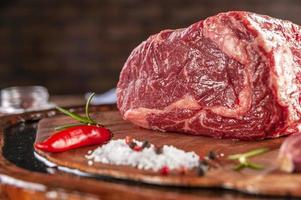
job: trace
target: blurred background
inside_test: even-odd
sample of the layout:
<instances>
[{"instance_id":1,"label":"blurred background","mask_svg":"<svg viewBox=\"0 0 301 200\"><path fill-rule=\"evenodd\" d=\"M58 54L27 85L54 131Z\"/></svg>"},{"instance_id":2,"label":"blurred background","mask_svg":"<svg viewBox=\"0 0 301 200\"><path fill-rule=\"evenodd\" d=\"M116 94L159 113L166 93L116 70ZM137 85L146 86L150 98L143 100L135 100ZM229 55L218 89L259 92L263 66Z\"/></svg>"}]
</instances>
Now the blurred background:
<instances>
[{"instance_id":1,"label":"blurred background","mask_svg":"<svg viewBox=\"0 0 301 200\"><path fill-rule=\"evenodd\" d=\"M17 85L41 85L46 86L51 94L82 94L88 91L103 92L115 86L118 80L119 73L131 50L150 35L164 29L185 27L197 21L222 11L235 10L246 10L290 20L301 25L301 0L253 0L249 1L237 0L229 0L225 1L215 0L155 0L151 1L143 0L56 0L2 0L0 4L0 88Z\"/></svg>"}]
</instances>

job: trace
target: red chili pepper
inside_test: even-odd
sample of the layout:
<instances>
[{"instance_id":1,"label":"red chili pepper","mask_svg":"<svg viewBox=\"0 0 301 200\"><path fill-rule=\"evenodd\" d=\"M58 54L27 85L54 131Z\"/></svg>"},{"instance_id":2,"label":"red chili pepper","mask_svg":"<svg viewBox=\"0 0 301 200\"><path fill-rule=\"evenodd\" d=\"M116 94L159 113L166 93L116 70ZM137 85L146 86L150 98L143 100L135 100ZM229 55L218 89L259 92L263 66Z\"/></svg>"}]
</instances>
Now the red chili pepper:
<instances>
[{"instance_id":1,"label":"red chili pepper","mask_svg":"<svg viewBox=\"0 0 301 200\"><path fill-rule=\"evenodd\" d=\"M111 132L107 129L103 127L99 127L94 125L80 125L78 126L72 127L56 133L44 141L40 143L35 144L35 147L44 151L53 152L61 152L77 148L91 145L102 144L110 140L112 136Z\"/></svg>"}]
</instances>

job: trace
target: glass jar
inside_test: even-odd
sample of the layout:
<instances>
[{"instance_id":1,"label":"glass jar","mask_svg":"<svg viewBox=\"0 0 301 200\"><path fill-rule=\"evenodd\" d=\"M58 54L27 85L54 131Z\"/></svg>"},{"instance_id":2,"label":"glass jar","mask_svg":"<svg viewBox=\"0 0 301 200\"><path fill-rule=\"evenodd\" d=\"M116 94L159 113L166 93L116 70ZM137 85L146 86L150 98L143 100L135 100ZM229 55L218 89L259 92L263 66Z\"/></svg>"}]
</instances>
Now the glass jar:
<instances>
[{"instance_id":1,"label":"glass jar","mask_svg":"<svg viewBox=\"0 0 301 200\"><path fill-rule=\"evenodd\" d=\"M54 107L55 105L53 103L49 103L48 101L49 99L49 95L48 91L45 87L39 86L15 86L17 87L12 87L6 88L1 90L1 103L0 112L5 113L20 113L30 111L49 109Z\"/></svg>"}]
</instances>

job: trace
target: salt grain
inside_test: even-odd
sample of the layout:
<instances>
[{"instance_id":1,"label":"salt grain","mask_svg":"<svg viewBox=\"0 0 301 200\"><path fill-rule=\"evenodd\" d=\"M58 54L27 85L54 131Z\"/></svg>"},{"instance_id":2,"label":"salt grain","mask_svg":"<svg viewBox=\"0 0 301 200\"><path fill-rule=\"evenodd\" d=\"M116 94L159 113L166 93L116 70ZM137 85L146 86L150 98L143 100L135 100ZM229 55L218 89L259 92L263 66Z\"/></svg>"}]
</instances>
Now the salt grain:
<instances>
[{"instance_id":1,"label":"salt grain","mask_svg":"<svg viewBox=\"0 0 301 200\"><path fill-rule=\"evenodd\" d=\"M155 146L151 144L149 147L144 148L140 151L135 151L129 147L126 143L124 139L119 139L117 140L112 140L108 143L95 149L92 153L88 152L86 156L89 165L94 162L98 162L106 164L121 165L126 165L138 168L139 169L158 171L163 167L166 166L171 170L177 169L183 167L187 169L191 169L198 166L199 161L199 157L196 153L192 152L186 152L173 146L167 145L162 146L162 153L157 154L155 150ZM137 140L132 140L140 146L144 143Z\"/></svg>"}]
</instances>

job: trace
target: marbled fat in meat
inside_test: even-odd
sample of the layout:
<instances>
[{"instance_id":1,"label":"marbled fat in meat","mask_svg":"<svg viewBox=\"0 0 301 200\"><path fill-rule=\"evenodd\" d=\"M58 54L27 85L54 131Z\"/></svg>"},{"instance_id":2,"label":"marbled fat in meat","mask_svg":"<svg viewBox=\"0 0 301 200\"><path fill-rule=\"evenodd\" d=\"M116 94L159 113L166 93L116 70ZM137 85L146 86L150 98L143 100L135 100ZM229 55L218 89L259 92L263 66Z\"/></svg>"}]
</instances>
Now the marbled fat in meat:
<instances>
[{"instance_id":1,"label":"marbled fat in meat","mask_svg":"<svg viewBox=\"0 0 301 200\"><path fill-rule=\"evenodd\" d=\"M213 16L185 28L173 30L165 30L151 36L132 51L121 72L117 89L118 107L124 119L142 127L162 131L173 131L222 138L236 138L245 140L271 138L291 133L297 129L300 121L301 113L300 99L301 77L301 30L299 26L290 22L248 12L231 11Z\"/></svg>"}]
</instances>

